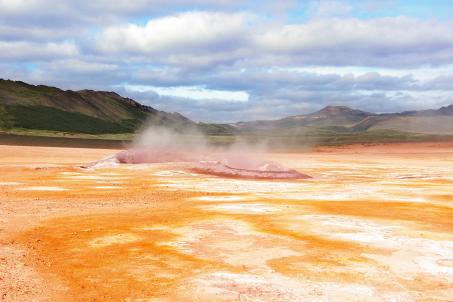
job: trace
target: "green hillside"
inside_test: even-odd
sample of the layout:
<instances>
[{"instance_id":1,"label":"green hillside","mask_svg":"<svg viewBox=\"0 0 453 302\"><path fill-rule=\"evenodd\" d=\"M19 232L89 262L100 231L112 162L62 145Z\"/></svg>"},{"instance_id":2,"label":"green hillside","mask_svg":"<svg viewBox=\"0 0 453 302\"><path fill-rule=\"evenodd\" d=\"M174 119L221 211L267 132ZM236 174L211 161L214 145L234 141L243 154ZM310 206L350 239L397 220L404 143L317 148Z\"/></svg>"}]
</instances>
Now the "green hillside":
<instances>
[{"instance_id":1,"label":"green hillside","mask_svg":"<svg viewBox=\"0 0 453 302\"><path fill-rule=\"evenodd\" d=\"M192 127L197 128L206 133L221 133L230 134L231 127L219 125L198 124L177 113L170 113L157 110L151 107L142 105L131 99L122 97L114 92L108 92L88 90L74 91L39 85L35 86L20 81L0 80L0 129L9 132L21 132L32 131L39 132L48 131L79 134L112 134L127 133L131 134L138 130L143 124L164 126L174 129Z\"/></svg>"},{"instance_id":2,"label":"green hillside","mask_svg":"<svg viewBox=\"0 0 453 302\"><path fill-rule=\"evenodd\" d=\"M413 116L401 116L389 118L381 118L372 122L366 130L380 130L385 129L417 133L432 134L449 135L453 134L453 115L432 115L422 116L417 115ZM366 123L362 123L359 127L364 125Z\"/></svg>"}]
</instances>

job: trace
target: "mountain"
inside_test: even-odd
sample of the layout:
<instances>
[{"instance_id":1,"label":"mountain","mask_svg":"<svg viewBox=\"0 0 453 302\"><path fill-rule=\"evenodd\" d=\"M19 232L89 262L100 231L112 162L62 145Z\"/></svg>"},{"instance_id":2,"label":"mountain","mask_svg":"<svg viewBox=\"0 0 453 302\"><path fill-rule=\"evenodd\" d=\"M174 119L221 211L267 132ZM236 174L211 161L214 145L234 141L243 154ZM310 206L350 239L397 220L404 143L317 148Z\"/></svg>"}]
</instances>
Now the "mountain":
<instances>
[{"instance_id":1,"label":"mountain","mask_svg":"<svg viewBox=\"0 0 453 302\"><path fill-rule=\"evenodd\" d=\"M230 124L217 124L197 123L178 113L170 113L143 105L129 98L123 97L114 92L87 90L75 91L40 85L31 85L23 82L0 79L0 132L11 134L20 134L54 136L58 137L67 136L84 138L91 135L104 139L119 139L130 140L135 132L145 125L157 125L176 129L196 129L208 135L215 143L226 144L234 142L234 136L240 136L253 142L271 138L278 145L291 143L324 144L338 144L356 142L371 142L443 139L443 137L453 135L453 104L437 109L381 114L372 113L343 106L328 106L318 111L309 114L289 116L281 119L241 122Z\"/></svg>"},{"instance_id":2,"label":"mountain","mask_svg":"<svg viewBox=\"0 0 453 302\"><path fill-rule=\"evenodd\" d=\"M239 131L247 133L255 133L261 131L268 131L272 133L281 133L282 131L288 134L292 132L300 133L315 129L331 129L342 130L353 126L368 117L375 114L363 111L354 109L344 106L328 106L313 113L305 115L299 115L291 116L277 120L272 120L245 122L241 122L233 124Z\"/></svg>"},{"instance_id":3,"label":"mountain","mask_svg":"<svg viewBox=\"0 0 453 302\"><path fill-rule=\"evenodd\" d=\"M359 121L368 116L373 114L359 110L354 109L344 106L328 106L318 111L307 115L300 115L292 116L285 118L281 120L289 124L296 125L301 123L306 126L315 126L319 127L334 126L349 126Z\"/></svg>"},{"instance_id":4,"label":"mountain","mask_svg":"<svg viewBox=\"0 0 453 302\"><path fill-rule=\"evenodd\" d=\"M372 113L350 108L345 106L328 106L311 114L290 116L282 119L274 120L244 122L240 122L232 125L237 129L244 133L257 133L265 131L275 134L279 134L293 135L309 133L314 131L354 132L359 132L377 130L391 130L403 132L430 134L453 134L453 104L436 110L408 111L400 113L380 114Z\"/></svg>"},{"instance_id":5,"label":"mountain","mask_svg":"<svg viewBox=\"0 0 453 302\"><path fill-rule=\"evenodd\" d=\"M453 104L436 110L408 111L400 113L382 114L367 117L352 127L355 131L372 130L380 130L384 129L405 132L428 134L447 135L453 135Z\"/></svg>"},{"instance_id":6,"label":"mountain","mask_svg":"<svg viewBox=\"0 0 453 302\"><path fill-rule=\"evenodd\" d=\"M144 123L152 125L159 125L177 129L191 127L198 128L207 133L211 131L229 133L231 126L216 125L212 127L208 124L198 124L178 113L171 113L160 111L148 106L143 105L129 98L125 98L114 92L87 90L74 91L70 90L62 90L58 88L40 85L35 86L19 81L4 80L0 79L0 129L26 129L93 134L118 133L132 133L141 127Z\"/></svg>"},{"instance_id":7,"label":"mountain","mask_svg":"<svg viewBox=\"0 0 453 302\"><path fill-rule=\"evenodd\" d=\"M453 105L449 105L449 106L442 107L438 110L437 111L439 114L444 115L453 115Z\"/></svg>"},{"instance_id":8,"label":"mountain","mask_svg":"<svg viewBox=\"0 0 453 302\"><path fill-rule=\"evenodd\" d=\"M328 106L318 111L307 115L302 115L290 116L279 120L261 121L236 123L236 127L245 131L258 127L262 129L268 129L291 128L304 126L305 127L318 127L341 126L350 126L362 120L366 117L373 114L343 106Z\"/></svg>"}]
</instances>

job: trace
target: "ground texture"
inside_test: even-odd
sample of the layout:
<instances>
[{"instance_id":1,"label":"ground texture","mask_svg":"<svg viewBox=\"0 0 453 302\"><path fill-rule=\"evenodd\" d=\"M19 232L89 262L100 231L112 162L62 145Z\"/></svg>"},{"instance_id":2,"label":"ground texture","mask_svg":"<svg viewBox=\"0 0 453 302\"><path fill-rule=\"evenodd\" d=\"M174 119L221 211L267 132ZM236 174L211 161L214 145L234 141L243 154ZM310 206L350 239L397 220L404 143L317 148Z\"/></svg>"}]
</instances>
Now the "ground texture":
<instances>
[{"instance_id":1,"label":"ground texture","mask_svg":"<svg viewBox=\"0 0 453 302\"><path fill-rule=\"evenodd\" d=\"M429 144L424 143L326 148L303 154L271 154L269 158L314 177L306 180L242 180L203 175L184 170L178 163L134 165L84 170L77 166L112 154L113 150L0 146L0 301L453 301L453 143Z\"/></svg>"}]
</instances>

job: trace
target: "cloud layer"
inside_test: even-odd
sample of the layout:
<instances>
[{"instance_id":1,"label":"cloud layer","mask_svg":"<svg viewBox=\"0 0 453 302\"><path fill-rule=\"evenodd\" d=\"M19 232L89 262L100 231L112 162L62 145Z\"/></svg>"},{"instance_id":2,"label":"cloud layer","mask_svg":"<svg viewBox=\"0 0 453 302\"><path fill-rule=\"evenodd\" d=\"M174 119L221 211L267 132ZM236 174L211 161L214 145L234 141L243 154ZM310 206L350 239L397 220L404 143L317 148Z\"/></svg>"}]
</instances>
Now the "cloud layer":
<instances>
[{"instance_id":1,"label":"cloud layer","mask_svg":"<svg viewBox=\"0 0 453 302\"><path fill-rule=\"evenodd\" d=\"M369 1L359 7L352 1L285 1L278 10L272 1L197 1L169 0L165 5L156 0L118 1L113 5L108 1L0 0L0 77L16 79L74 89L89 88L117 91L164 110L178 111L196 120L227 121L272 118L315 110L327 104L339 104L355 106L365 110L386 111L428 108L453 103L452 87L453 67L453 19L442 17L444 12L439 11L439 18L407 14L394 15L391 11L400 9L391 3ZM248 96L240 102L235 99L236 95ZM453 5L442 9L453 9Z\"/></svg>"}]
</instances>

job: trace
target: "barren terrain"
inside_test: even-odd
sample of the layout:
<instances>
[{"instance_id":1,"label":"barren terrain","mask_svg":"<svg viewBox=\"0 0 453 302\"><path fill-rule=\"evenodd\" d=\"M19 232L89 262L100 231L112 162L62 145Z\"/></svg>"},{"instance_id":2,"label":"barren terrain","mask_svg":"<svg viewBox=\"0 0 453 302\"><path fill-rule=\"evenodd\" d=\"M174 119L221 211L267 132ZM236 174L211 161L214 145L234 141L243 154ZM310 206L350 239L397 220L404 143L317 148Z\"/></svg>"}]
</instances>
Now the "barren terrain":
<instances>
[{"instance_id":1,"label":"barren terrain","mask_svg":"<svg viewBox=\"0 0 453 302\"><path fill-rule=\"evenodd\" d=\"M314 177L300 180L247 180L203 175L184 170L178 163L130 165L96 169L80 169L80 165L111 155L115 151L99 149L0 146L0 301L453 301L453 143L403 144L323 148L305 153L270 154L269 158Z\"/></svg>"}]
</instances>

